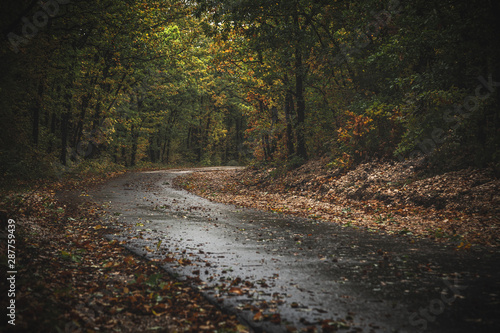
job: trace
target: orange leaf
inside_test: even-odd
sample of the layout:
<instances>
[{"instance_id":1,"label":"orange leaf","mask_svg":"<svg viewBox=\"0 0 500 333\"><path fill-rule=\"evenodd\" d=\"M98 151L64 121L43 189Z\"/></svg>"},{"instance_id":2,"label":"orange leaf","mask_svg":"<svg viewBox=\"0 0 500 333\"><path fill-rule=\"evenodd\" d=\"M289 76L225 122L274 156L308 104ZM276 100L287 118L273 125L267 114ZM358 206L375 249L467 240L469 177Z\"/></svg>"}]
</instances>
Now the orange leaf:
<instances>
[{"instance_id":1,"label":"orange leaf","mask_svg":"<svg viewBox=\"0 0 500 333\"><path fill-rule=\"evenodd\" d=\"M256 321L261 321L263 320L263 316L262 311L260 311L254 315L253 320Z\"/></svg>"},{"instance_id":2,"label":"orange leaf","mask_svg":"<svg viewBox=\"0 0 500 333\"><path fill-rule=\"evenodd\" d=\"M242 295L244 292L239 288L234 287L230 289L229 288L229 293L235 294L238 295Z\"/></svg>"}]
</instances>

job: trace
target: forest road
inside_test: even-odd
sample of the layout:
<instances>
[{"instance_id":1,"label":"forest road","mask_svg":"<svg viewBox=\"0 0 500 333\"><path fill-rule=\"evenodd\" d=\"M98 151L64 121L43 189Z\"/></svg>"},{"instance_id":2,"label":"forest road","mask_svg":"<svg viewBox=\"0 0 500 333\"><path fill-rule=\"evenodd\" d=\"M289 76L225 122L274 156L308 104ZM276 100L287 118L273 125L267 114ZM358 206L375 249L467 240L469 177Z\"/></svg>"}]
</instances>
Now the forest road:
<instances>
[{"instance_id":1,"label":"forest road","mask_svg":"<svg viewBox=\"0 0 500 333\"><path fill-rule=\"evenodd\" d=\"M257 332L286 332L294 327L299 330L316 327L318 331L377 332L500 332L500 252L489 249L456 250L456 244L447 246L402 235L391 235L346 227L331 223L287 216L215 203L172 186L173 179L185 173L204 169L187 169L132 173L115 178L88 194L108 211L106 221L114 231L109 237L123 241L130 250L149 259L160 261L165 270L181 279L187 279L207 297L229 311L236 312L241 320Z\"/></svg>"}]
</instances>

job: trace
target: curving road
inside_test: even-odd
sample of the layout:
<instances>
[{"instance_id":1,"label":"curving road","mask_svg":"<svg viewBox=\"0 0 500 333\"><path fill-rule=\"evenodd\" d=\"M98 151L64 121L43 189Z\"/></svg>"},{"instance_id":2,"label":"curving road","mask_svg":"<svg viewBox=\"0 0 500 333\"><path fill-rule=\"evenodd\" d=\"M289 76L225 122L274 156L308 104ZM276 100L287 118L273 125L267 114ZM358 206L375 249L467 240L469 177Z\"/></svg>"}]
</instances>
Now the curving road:
<instances>
[{"instance_id":1,"label":"curving road","mask_svg":"<svg viewBox=\"0 0 500 333\"><path fill-rule=\"evenodd\" d=\"M328 332L338 329L347 332L500 332L500 253L482 249L471 251L459 251L427 241L342 227L335 224L280 215L214 203L172 186L172 180L184 173L202 169L131 173L115 179L90 193L93 199L103 205L108 210L108 221L116 232L111 237L124 241L129 249L152 260L160 260L166 270L182 279L188 279L208 297L229 311L235 312L255 331L286 332L294 327L299 330L316 327L320 331Z\"/></svg>"}]
</instances>

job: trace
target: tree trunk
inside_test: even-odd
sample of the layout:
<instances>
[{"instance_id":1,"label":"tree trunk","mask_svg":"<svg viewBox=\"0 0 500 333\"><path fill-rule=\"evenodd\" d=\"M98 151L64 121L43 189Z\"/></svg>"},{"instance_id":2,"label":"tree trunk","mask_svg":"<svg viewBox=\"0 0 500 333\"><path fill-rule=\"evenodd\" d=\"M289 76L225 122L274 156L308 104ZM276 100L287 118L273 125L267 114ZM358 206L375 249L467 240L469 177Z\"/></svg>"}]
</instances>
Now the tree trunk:
<instances>
[{"instance_id":1,"label":"tree trunk","mask_svg":"<svg viewBox=\"0 0 500 333\"><path fill-rule=\"evenodd\" d=\"M288 157L294 156L295 151L294 144L293 129L292 116L294 111L293 98L292 94L287 91L285 99L285 111L284 109L286 124L286 137L287 151Z\"/></svg>"},{"instance_id":2,"label":"tree trunk","mask_svg":"<svg viewBox=\"0 0 500 333\"><path fill-rule=\"evenodd\" d=\"M148 148L149 157L151 162L154 163L156 162L156 157L155 148L154 146L156 141L153 135L150 134L148 140L149 150Z\"/></svg>"},{"instance_id":3,"label":"tree trunk","mask_svg":"<svg viewBox=\"0 0 500 333\"><path fill-rule=\"evenodd\" d=\"M33 145L37 146L39 142L39 131L40 117L42 105L42 100L44 92L44 90L43 81L40 81L38 87L37 96L35 97L35 101L33 109L32 135Z\"/></svg>"},{"instance_id":4,"label":"tree trunk","mask_svg":"<svg viewBox=\"0 0 500 333\"><path fill-rule=\"evenodd\" d=\"M126 150L125 146L122 146L121 151L121 156L124 162L126 168L127 167L129 166L128 163Z\"/></svg>"},{"instance_id":5,"label":"tree trunk","mask_svg":"<svg viewBox=\"0 0 500 333\"><path fill-rule=\"evenodd\" d=\"M71 92L73 87L72 84L66 87L65 86L66 92L64 95L64 100L63 105L64 111L62 115L61 122L61 144L60 161L62 165L67 165L67 148L68 142L69 124L71 112L71 101L73 96ZM60 91L60 86L58 90Z\"/></svg>"},{"instance_id":6,"label":"tree trunk","mask_svg":"<svg viewBox=\"0 0 500 333\"><path fill-rule=\"evenodd\" d=\"M68 136L68 132L69 114L70 116L69 110L65 110L65 111L62 116L61 125L61 147L60 160L61 164L65 166L67 163L67 148Z\"/></svg>"},{"instance_id":7,"label":"tree trunk","mask_svg":"<svg viewBox=\"0 0 500 333\"><path fill-rule=\"evenodd\" d=\"M305 116L306 108L304 94L304 71L301 52L297 45L295 53L295 77L296 89L297 111L297 125L296 129L297 141L297 155L303 158L303 159L307 159L307 154L305 140Z\"/></svg>"},{"instance_id":8,"label":"tree trunk","mask_svg":"<svg viewBox=\"0 0 500 333\"><path fill-rule=\"evenodd\" d=\"M133 125L132 124L131 129L132 144L131 151L131 155L130 166L135 166L136 164L136 159L138 144L138 133L135 132L135 126Z\"/></svg>"},{"instance_id":9,"label":"tree trunk","mask_svg":"<svg viewBox=\"0 0 500 333\"><path fill-rule=\"evenodd\" d=\"M82 100L81 109L78 121L73 138L73 144L76 148L82 137L83 127L86 111L88 107L89 103L90 96L86 95L85 94L82 98Z\"/></svg>"},{"instance_id":10,"label":"tree trunk","mask_svg":"<svg viewBox=\"0 0 500 333\"><path fill-rule=\"evenodd\" d=\"M170 136L167 140L166 145L166 152L164 152L165 159L165 163L168 164L170 162L171 146L171 139Z\"/></svg>"},{"instance_id":11,"label":"tree trunk","mask_svg":"<svg viewBox=\"0 0 500 333\"><path fill-rule=\"evenodd\" d=\"M56 113L54 112L52 112L50 116L50 133L54 135L55 135L56 131ZM55 140L51 139L48 145L47 149L47 153L49 154L53 152L55 150L54 145L54 141Z\"/></svg>"},{"instance_id":12,"label":"tree trunk","mask_svg":"<svg viewBox=\"0 0 500 333\"><path fill-rule=\"evenodd\" d=\"M37 104L33 109L33 114L32 133L32 138L34 146L37 146L39 142L39 129L40 109L40 105Z\"/></svg>"}]
</instances>

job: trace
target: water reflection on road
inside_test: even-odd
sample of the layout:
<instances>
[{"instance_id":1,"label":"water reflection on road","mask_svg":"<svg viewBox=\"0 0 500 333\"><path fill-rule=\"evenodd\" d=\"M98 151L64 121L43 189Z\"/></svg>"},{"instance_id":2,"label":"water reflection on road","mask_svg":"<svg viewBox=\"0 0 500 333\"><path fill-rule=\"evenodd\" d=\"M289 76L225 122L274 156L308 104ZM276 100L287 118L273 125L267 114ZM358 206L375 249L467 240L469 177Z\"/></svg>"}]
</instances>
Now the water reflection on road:
<instances>
[{"instance_id":1,"label":"water reflection on road","mask_svg":"<svg viewBox=\"0 0 500 333\"><path fill-rule=\"evenodd\" d=\"M335 328L349 326L352 331L358 329L368 332L407 332L420 331L424 324L433 332L465 332L478 326L463 316L467 313L473 321L477 313L470 314L470 310L499 308L494 296L499 293L498 254L490 254L465 254L425 241L416 241L406 237L371 233L367 231L341 227L335 224L285 216L218 204L172 187L172 179L187 171L178 170L129 174L113 180L92 193L93 199L105 205L110 214L110 223L120 231L111 237L126 241L126 246L135 252L154 260L161 260L166 270L182 279L189 278L203 293L226 309L236 312L256 330L262 329L272 332L287 332L287 326L301 329L314 326ZM438 299L448 280L468 286L459 290L464 294L454 298L454 303L430 313L420 311ZM493 311L487 323L480 324L482 329L496 328L500 325Z\"/></svg>"}]
</instances>

